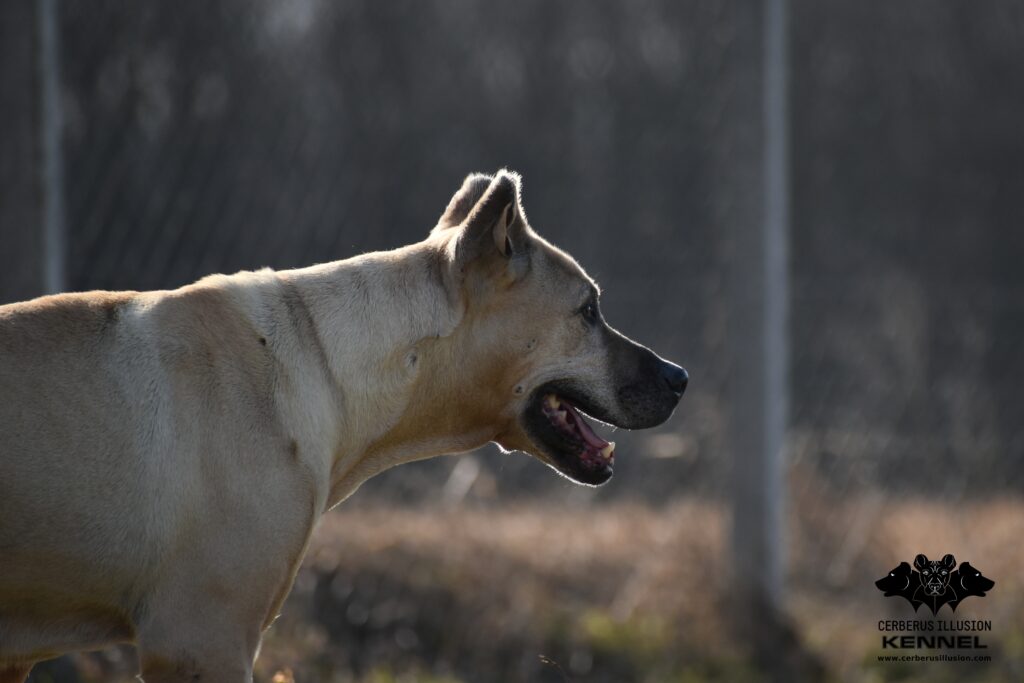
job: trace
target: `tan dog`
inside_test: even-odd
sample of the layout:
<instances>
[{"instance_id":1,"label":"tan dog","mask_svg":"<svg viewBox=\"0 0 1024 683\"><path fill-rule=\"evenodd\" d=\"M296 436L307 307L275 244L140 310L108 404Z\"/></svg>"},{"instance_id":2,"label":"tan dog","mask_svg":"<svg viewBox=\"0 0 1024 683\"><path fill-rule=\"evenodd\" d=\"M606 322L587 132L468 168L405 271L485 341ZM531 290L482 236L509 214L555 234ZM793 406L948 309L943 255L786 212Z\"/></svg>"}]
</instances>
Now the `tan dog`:
<instances>
[{"instance_id":1,"label":"tan dog","mask_svg":"<svg viewBox=\"0 0 1024 683\"><path fill-rule=\"evenodd\" d=\"M597 486L611 477L614 447L595 434L578 412L629 429L654 426L669 418L687 383L686 372L611 329L599 315L597 287L571 258L531 231L523 212L517 174L468 177L426 240L397 250L291 271L212 276L176 291L66 294L0 307L0 681L21 681L35 661L70 651L129 641L137 642L144 681L248 682L261 637L285 600L317 519L371 476L403 462L472 449L488 442L530 453L573 480Z\"/></svg>"}]
</instances>

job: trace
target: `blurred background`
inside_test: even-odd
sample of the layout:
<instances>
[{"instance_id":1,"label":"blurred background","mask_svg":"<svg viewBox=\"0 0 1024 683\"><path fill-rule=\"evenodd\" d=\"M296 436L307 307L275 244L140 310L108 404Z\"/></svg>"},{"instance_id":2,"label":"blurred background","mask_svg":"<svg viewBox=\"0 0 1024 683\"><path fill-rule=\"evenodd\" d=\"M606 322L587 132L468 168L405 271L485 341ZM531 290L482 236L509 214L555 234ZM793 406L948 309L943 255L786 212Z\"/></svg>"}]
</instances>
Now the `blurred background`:
<instances>
[{"instance_id":1,"label":"blurred background","mask_svg":"<svg viewBox=\"0 0 1024 683\"><path fill-rule=\"evenodd\" d=\"M8 0L0 10L0 304L59 290L176 288L212 272L301 266L416 242L426 235L467 172L513 168L523 173L525 209L534 228L575 255L604 288L603 311L613 325L690 370L690 386L673 420L653 431L620 435L615 479L600 490L575 487L523 454L501 455L494 449L403 466L377 477L324 519L281 618L263 641L258 682L523 681L1024 681L1024 339L1024 5L1014 2L669 1L665 0L574 2L223 0L176 2ZM967 560L997 582L992 594L965 602L955 618L992 620L987 662L881 663L879 619L931 618L876 590L873 581L918 553ZM34 681L130 680L135 653L124 647L37 666Z\"/></svg>"}]
</instances>

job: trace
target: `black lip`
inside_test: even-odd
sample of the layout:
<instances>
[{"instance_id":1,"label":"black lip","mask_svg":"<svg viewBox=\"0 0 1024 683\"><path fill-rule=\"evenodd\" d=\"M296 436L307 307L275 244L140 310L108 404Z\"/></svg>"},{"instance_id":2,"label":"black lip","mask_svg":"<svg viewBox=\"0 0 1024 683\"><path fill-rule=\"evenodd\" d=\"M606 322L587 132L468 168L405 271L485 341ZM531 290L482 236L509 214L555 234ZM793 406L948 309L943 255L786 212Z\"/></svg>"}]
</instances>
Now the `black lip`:
<instances>
[{"instance_id":1,"label":"black lip","mask_svg":"<svg viewBox=\"0 0 1024 683\"><path fill-rule=\"evenodd\" d=\"M542 405L545 395L554 394L571 402L577 410L599 421L611 423L607 412L582 391L579 386L569 381L557 381L542 385L532 393L522 418L525 431L533 443L548 459L547 463L561 474L578 483L597 487L607 482L614 475L612 466L605 464L596 467L584 462L579 456L584 447L582 443L568 438L552 425L542 411Z\"/></svg>"},{"instance_id":2,"label":"black lip","mask_svg":"<svg viewBox=\"0 0 1024 683\"><path fill-rule=\"evenodd\" d=\"M575 408L594 420L617 427L626 427L616 423L608 409L598 404L580 384L572 380L558 380L541 385L534 391L530 401L539 405L545 395L553 393L560 397L568 400Z\"/></svg>"}]
</instances>

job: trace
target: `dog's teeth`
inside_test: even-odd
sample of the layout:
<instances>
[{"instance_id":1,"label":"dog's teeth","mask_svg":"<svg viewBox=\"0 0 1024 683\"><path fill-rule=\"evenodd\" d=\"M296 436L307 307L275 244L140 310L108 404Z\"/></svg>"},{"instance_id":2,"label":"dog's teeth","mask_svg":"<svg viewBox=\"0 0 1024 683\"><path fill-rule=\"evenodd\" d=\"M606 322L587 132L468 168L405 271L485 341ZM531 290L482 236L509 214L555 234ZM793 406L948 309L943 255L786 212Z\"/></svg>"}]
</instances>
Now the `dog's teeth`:
<instances>
[{"instance_id":1,"label":"dog's teeth","mask_svg":"<svg viewBox=\"0 0 1024 683\"><path fill-rule=\"evenodd\" d=\"M601 449L599 452L602 457L606 459L610 459L614 452L615 446L615 442L609 442L608 445Z\"/></svg>"},{"instance_id":2,"label":"dog's teeth","mask_svg":"<svg viewBox=\"0 0 1024 683\"><path fill-rule=\"evenodd\" d=\"M547 406L553 410L556 410L560 405L560 403L555 395L551 394L546 397L546 402Z\"/></svg>"}]
</instances>

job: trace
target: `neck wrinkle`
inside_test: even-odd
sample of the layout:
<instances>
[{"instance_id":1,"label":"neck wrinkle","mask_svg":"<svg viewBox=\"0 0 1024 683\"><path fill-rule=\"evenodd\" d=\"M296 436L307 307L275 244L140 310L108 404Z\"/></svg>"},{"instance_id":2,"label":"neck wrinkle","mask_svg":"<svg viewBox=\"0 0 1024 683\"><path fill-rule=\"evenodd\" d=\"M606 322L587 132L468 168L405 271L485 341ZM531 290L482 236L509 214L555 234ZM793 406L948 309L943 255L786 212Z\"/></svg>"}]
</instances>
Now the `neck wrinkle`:
<instances>
[{"instance_id":1,"label":"neck wrinkle","mask_svg":"<svg viewBox=\"0 0 1024 683\"><path fill-rule=\"evenodd\" d=\"M408 361L413 353L419 356L436 340L451 335L460 317L450 302L443 260L436 250L422 243L390 252L370 253L350 259L279 273L286 295L302 324L298 326L317 348L318 362L323 365L339 399L337 441L329 463L331 495L329 505L336 504L334 489L365 472L370 477L377 465L363 461L377 458L373 446L387 440L407 408L420 366ZM354 490L365 478L346 488Z\"/></svg>"}]
</instances>

